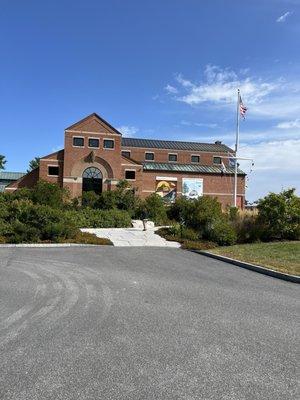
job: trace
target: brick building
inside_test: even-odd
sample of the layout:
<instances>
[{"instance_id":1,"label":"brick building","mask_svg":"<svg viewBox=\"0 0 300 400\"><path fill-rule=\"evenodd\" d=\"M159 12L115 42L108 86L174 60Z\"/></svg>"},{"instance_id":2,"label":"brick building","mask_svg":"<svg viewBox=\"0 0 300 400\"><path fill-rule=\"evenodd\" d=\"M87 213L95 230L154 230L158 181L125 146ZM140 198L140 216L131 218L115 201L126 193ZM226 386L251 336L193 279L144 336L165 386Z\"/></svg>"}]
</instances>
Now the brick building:
<instances>
[{"instance_id":1,"label":"brick building","mask_svg":"<svg viewBox=\"0 0 300 400\"><path fill-rule=\"evenodd\" d=\"M235 152L221 142L204 143L143 139L122 137L121 133L98 115L94 113L65 129L65 136L64 149L40 158L40 167L7 186L5 190L15 190L21 187L31 187L40 179L55 183L68 188L72 197L81 196L84 191L93 190L97 193L115 188L119 180L124 179L128 180L139 196L144 197L156 192L167 200L172 200L177 196L183 195L193 198L203 194L217 197L224 207L233 203L234 168L229 163L228 155ZM244 207L245 199L245 174L238 170L238 203L240 207Z\"/></svg>"}]
</instances>

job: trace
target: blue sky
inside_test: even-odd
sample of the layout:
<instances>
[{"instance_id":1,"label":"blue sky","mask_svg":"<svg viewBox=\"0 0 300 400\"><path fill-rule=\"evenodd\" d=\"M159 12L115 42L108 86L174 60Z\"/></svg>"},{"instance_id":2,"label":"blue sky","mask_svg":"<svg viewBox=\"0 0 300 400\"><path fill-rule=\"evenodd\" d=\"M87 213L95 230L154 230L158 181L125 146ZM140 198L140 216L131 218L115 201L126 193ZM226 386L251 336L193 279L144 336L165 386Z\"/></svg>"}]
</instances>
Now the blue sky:
<instances>
[{"instance_id":1,"label":"blue sky","mask_svg":"<svg viewBox=\"0 0 300 400\"><path fill-rule=\"evenodd\" d=\"M52 2L2 0L0 20L1 72L0 88L2 100L0 110L2 124L0 153L7 157L6 170L25 171L29 160L62 148L64 128L95 111L129 136L211 142L219 139L229 145L234 144L235 128L236 88L240 87L243 99L249 110L246 120L241 123L241 155L253 157L256 165L251 173L249 163L241 164L249 177L247 198L252 201L270 191L277 191L284 187L295 186L299 191L300 171L300 0L254 0L250 2L213 0L166 0L162 1L120 0L50 1Z\"/></svg>"}]
</instances>

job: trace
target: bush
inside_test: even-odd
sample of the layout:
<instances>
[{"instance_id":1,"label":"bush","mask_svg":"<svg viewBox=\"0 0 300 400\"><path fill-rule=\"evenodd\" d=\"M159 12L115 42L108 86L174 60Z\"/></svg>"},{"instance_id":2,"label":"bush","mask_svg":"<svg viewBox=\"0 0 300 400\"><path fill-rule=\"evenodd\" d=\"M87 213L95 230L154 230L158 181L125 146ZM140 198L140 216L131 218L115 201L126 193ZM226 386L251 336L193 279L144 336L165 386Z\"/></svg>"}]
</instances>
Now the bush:
<instances>
[{"instance_id":1,"label":"bush","mask_svg":"<svg viewBox=\"0 0 300 400\"><path fill-rule=\"evenodd\" d=\"M258 221L257 214L251 213L253 212L247 213L242 213L240 212L232 223L237 235L237 243L250 243L257 242L261 240L263 236L264 228L262 224Z\"/></svg>"},{"instance_id":2,"label":"bush","mask_svg":"<svg viewBox=\"0 0 300 400\"><path fill-rule=\"evenodd\" d=\"M67 211L66 213L71 219L78 228L111 228L131 227L131 217L127 211L114 209L110 210L96 210L89 208L85 208L77 211Z\"/></svg>"},{"instance_id":3,"label":"bush","mask_svg":"<svg viewBox=\"0 0 300 400\"><path fill-rule=\"evenodd\" d=\"M208 250L217 247L217 244L213 242L207 241L190 241L186 240L182 243L181 248L189 250Z\"/></svg>"},{"instance_id":4,"label":"bush","mask_svg":"<svg viewBox=\"0 0 300 400\"><path fill-rule=\"evenodd\" d=\"M38 181L34 188L32 189L31 198L34 204L47 205L53 208L62 208L65 202L69 201L69 194L66 189L62 188L58 185L43 181Z\"/></svg>"},{"instance_id":5,"label":"bush","mask_svg":"<svg viewBox=\"0 0 300 400\"><path fill-rule=\"evenodd\" d=\"M237 240L237 235L232 225L230 225L228 221L224 218L215 222L211 225L209 230L206 235L207 239L216 243L221 246L227 246L235 244Z\"/></svg>"},{"instance_id":6,"label":"bush","mask_svg":"<svg viewBox=\"0 0 300 400\"><path fill-rule=\"evenodd\" d=\"M153 220L155 224L159 225L163 225L168 223L168 219L165 205L163 199L159 196L157 194L153 193L144 200L140 202L140 203L135 214L136 218L144 219L148 219Z\"/></svg>"},{"instance_id":7,"label":"bush","mask_svg":"<svg viewBox=\"0 0 300 400\"><path fill-rule=\"evenodd\" d=\"M295 189L290 189L282 191L278 194L274 193L270 193L269 195L258 201L258 220L264 227L263 240L282 240L280 239L296 240L300 240L300 198L295 195Z\"/></svg>"}]
</instances>

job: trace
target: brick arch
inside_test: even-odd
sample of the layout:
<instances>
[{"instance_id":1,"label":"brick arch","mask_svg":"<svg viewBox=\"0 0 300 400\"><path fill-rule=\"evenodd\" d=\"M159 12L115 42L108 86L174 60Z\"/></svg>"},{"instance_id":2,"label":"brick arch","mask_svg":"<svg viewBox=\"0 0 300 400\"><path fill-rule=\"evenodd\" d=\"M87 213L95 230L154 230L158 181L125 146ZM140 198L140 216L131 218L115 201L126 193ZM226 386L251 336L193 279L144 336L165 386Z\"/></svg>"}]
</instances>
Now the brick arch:
<instances>
[{"instance_id":1,"label":"brick arch","mask_svg":"<svg viewBox=\"0 0 300 400\"><path fill-rule=\"evenodd\" d=\"M105 160L98 156L93 157L93 159L89 159L89 158L85 156L79 160L75 163L74 164L71 171L71 176L81 178L84 171L89 167L94 167L98 168L101 172L104 180L108 178L111 179L115 176L113 176L113 171L109 163Z\"/></svg>"}]
</instances>

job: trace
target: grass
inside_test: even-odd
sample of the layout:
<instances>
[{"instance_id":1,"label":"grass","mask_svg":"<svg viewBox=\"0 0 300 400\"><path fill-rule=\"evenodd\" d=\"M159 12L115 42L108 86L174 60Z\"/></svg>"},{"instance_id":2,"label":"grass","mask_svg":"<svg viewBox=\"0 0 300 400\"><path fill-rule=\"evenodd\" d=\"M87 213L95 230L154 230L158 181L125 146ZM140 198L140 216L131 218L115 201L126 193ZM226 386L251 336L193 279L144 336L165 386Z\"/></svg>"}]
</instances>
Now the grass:
<instances>
[{"instance_id":1,"label":"grass","mask_svg":"<svg viewBox=\"0 0 300 400\"><path fill-rule=\"evenodd\" d=\"M288 242L279 242L259 243L235 245L227 247L220 247L210 250L210 252L228 257L262 266L268 268L285 273L300 276L300 241L292 241Z\"/></svg>"}]
</instances>

